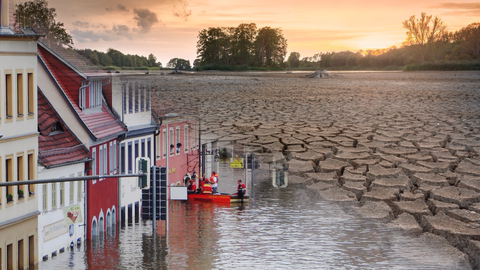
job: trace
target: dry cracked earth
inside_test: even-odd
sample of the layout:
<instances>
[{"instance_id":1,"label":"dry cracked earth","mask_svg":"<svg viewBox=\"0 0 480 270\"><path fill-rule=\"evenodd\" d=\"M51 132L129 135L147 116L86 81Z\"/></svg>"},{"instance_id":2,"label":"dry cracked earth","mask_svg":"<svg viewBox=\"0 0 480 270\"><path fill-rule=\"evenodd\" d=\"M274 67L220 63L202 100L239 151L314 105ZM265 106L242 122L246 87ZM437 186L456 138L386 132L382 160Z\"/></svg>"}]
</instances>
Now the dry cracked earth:
<instances>
[{"instance_id":1,"label":"dry cracked earth","mask_svg":"<svg viewBox=\"0 0 480 270\"><path fill-rule=\"evenodd\" d=\"M304 73L211 73L158 76L155 93L164 102L186 115L198 115L201 119L203 136L245 145L266 159L276 152L286 156L290 185L302 185L316 198L338 201L353 201L357 211L368 218L378 219L409 234L419 235L429 233L443 238L477 269L480 264L480 71L453 72L333 72L329 78L306 78Z\"/></svg>"}]
</instances>

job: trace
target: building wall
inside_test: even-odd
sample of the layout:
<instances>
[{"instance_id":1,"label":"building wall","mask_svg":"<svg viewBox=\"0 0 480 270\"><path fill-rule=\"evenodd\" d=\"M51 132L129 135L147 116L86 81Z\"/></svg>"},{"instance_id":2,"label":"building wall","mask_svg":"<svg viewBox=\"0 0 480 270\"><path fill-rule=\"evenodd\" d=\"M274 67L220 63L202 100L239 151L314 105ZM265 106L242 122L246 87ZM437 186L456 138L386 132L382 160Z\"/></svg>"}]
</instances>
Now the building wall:
<instances>
[{"instance_id":1,"label":"building wall","mask_svg":"<svg viewBox=\"0 0 480 270\"><path fill-rule=\"evenodd\" d=\"M198 145L198 132L195 120L172 120L174 119L168 121L168 130L166 121L161 125L160 131L156 139L157 152L156 153L156 166L166 167L167 156L168 154L168 185L183 185L183 179L186 173L192 174L194 170L199 174L198 165L198 157L197 153ZM181 147L177 147L179 142Z\"/></svg>"},{"instance_id":2,"label":"building wall","mask_svg":"<svg viewBox=\"0 0 480 270\"><path fill-rule=\"evenodd\" d=\"M60 192L61 188L61 183L55 183L37 184L38 196L39 202L38 209L41 213L38 219L38 254L39 258L52 258L52 254L56 254L60 253L63 247L65 251L69 251L69 246L72 241L76 245L78 238L83 243L85 239L85 226L83 226L85 219L85 193L84 191L85 181L79 181L77 182L63 182L63 203L62 205ZM39 179L51 179L69 177L79 177L84 175L83 171L85 167L84 163L77 164L49 169L40 166L38 175ZM70 222L65 222L64 210L73 207L79 206L80 210L80 215L76 217L74 225ZM52 198L55 193L55 200ZM55 192L52 191L55 186Z\"/></svg>"},{"instance_id":3,"label":"building wall","mask_svg":"<svg viewBox=\"0 0 480 270\"><path fill-rule=\"evenodd\" d=\"M88 181L86 185L87 189L87 218L85 222L87 226L87 240L93 237L102 236L106 233L108 229L112 229L117 222L116 216L117 212L116 206L118 197L117 192L117 178L107 177L103 179ZM90 151L93 161L88 164L86 170L88 175L100 175L117 174L116 167L110 171L111 165L117 165L117 160L116 150L117 140L112 140L101 144L90 147ZM102 161L105 168L102 172Z\"/></svg>"},{"instance_id":4,"label":"building wall","mask_svg":"<svg viewBox=\"0 0 480 270\"><path fill-rule=\"evenodd\" d=\"M147 157L151 159L153 156L153 134L142 136L132 138L128 138L120 142L119 153L119 174L129 174L136 173L136 157ZM121 211L119 213L119 223L124 224L135 222L135 217L140 217L141 201L141 190L138 186L138 177L124 177L119 179L119 206ZM135 204L137 204L138 209L136 209Z\"/></svg>"},{"instance_id":5,"label":"building wall","mask_svg":"<svg viewBox=\"0 0 480 270\"><path fill-rule=\"evenodd\" d=\"M0 132L3 136L0 140L0 182L13 182L38 178L35 168L38 153L37 110L36 102L37 98L36 89L36 38L21 38L15 35L9 36L0 34ZM37 216L38 216L36 191L33 185L19 185L21 186L0 187L0 269L16 269L26 267L37 262ZM0 10L4 26L8 27L9 21L5 16L9 8L9 1L3 1ZM12 202L7 202L7 194L12 194ZM23 198L19 195L19 190L23 190Z\"/></svg>"}]
</instances>

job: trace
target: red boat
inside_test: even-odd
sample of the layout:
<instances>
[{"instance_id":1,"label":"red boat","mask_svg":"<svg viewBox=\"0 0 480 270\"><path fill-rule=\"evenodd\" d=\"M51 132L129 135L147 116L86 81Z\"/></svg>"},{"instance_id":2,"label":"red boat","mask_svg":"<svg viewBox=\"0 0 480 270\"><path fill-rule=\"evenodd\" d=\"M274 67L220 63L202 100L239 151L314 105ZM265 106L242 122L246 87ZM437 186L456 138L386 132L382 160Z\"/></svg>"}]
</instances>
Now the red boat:
<instances>
[{"instance_id":1,"label":"red boat","mask_svg":"<svg viewBox=\"0 0 480 270\"><path fill-rule=\"evenodd\" d=\"M219 194L206 194L194 193L190 194L190 193L186 196L188 197L188 201L208 202L221 203L241 203L241 201L236 194L221 193ZM244 195L243 199L243 203L248 203L249 199L249 195Z\"/></svg>"}]
</instances>

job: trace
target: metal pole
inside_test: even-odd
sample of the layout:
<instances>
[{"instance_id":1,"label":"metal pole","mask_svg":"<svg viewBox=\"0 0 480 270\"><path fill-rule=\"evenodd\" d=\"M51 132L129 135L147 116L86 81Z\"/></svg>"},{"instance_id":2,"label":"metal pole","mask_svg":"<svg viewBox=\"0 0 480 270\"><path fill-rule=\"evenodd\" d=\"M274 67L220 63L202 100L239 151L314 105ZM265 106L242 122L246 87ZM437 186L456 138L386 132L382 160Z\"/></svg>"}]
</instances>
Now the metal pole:
<instances>
[{"instance_id":1,"label":"metal pole","mask_svg":"<svg viewBox=\"0 0 480 270\"><path fill-rule=\"evenodd\" d=\"M133 174L111 175L105 175L85 176L77 177L55 178L50 179L34 180L16 181L10 182L2 182L0 183L0 187L5 186L10 186L27 185L34 184L53 183L62 182L77 181L94 180L106 178L115 178L132 177L136 177L143 176L146 174L144 173L140 174Z\"/></svg>"},{"instance_id":2,"label":"metal pole","mask_svg":"<svg viewBox=\"0 0 480 270\"><path fill-rule=\"evenodd\" d=\"M198 149L197 149L199 156L198 154L199 160L199 176L202 180L203 179L202 172L202 163L203 165L201 158L200 151L201 153L201 129L200 118L197 118L198 122Z\"/></svg>"},{"instance_id":3,"label":"metal pole","mask_svg":"<svg viewBox=\"0 0 480 270\"><path fill-rule=\"evenodd\" d=\"M167 135L167 147L168 151L166 159L166 215L165 226L165 230L166 236L168 233L168 229L169 221L168 223L169 215L169 157L171 152L170 143L170 139L169 122L167 117L166 121Z\"/></svg>"},{"instance_id":4,"label":"metal pole","mask_svg":"<svg viewBox=\"0 0 480 270\"><path fill-rule=\"evenodd\" d=\"M252 173L251 178L252 176L251 183L251 191L250 193L253 198L253 193L254 177L254 166L255 168L254 163L255 159L254 158L254 154L252 153L251 161L252 165L252 171L251 171Z\"/></svg>"},{"instance_id":5,"label":"metal pole","mask_svg":"<svg viewBox=\"0 0 480 270\"><path fill-rule=\"evenodd\" d=\"M155 166L153 166L153 199L152 197L153 205L153 213L152 226L152 230L153 236L155 239L156 231L156 208L157 204L156 197L156 181L157 167Z\"/></svg>"}]
</instances>

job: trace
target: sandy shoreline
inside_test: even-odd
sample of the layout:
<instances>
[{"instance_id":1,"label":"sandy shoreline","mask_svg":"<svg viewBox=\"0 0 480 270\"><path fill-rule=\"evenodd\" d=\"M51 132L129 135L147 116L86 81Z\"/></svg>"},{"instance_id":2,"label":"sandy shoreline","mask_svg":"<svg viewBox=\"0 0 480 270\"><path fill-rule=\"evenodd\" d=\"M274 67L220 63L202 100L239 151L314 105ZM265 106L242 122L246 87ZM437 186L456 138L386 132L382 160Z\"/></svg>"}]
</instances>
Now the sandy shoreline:
<instances>
[{"instance_id":1,"label":"sandy shoreline","mask_svg":"<svg viewBox=\"0 0 480 270\"><path fill-rule=\"evenodd\" d=\"M247 145L260 154L282 153L287 157L291 184L303 185L313 196L328 200L349 201L356 204L360 214L383 221L394 227L416 235L432 233L445 239L451 245L457 248L461 257L466 254L473 268L480 265L480 71L450 71L446 72L333 72L329 78L313 79L304 77L306 73L257 72L215 72L162 76L158 76L156 94L165 102L183 114L201 116L203 135Z\"/></svg>"}]
</instances>

